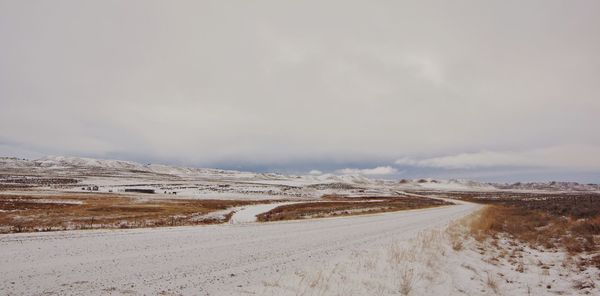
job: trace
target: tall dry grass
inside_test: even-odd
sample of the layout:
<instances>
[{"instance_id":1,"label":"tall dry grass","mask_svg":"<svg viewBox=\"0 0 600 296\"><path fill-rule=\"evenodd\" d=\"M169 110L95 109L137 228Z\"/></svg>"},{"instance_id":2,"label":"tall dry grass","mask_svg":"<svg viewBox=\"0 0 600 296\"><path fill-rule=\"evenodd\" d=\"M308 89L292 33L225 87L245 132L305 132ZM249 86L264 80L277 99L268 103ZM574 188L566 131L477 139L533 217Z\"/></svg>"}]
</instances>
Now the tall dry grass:
<instances>
[{"instance_id":1,"label":"tall dry grass","mask_svg":"<svg viewBox=\"0 0 600 296\"><path fill-rule=\"evenodd\" d=\"M571 217L559 216L540 210L531 210L516 206L488 205L469 220L470 235L480 242L489 239L495 240L501 235L507 235L534 248L557 249L566 250L570 255L591 254L592 258L583 261L583 265L594 265L600 267L598 254L600 250L600 217L575 219Z\"/></svg>"}]
</instances>

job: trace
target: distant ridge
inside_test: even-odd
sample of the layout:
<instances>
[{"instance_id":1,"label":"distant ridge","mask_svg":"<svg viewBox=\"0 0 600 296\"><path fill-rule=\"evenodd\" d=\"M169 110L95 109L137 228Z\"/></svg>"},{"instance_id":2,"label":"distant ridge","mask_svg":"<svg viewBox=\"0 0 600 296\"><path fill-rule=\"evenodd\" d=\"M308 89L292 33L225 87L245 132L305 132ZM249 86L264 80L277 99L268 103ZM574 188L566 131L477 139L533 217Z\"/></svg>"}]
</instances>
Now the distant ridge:
<instances>
[{"instance_id":1,"label":"distant ridge","mask_svg":"<svg viewBox=\"0 0 600 296\"><path fill-rule=\"evenodd\" d=\"M196 178L248 180L255 181L281 181L292 180L306 184L338 183L362 185L375 185L379 183L389 185L395 183L400 187L436 190L530 190L553 191L600 191L600 186L596 184L582 184L575 182L531 182L523 183L519 182L510 184L506 183L487 183L470 180L457 179L439 180L429 178L417 179L403 179L398 181L380 180L357 174L353 175L343 175L327 173L317 175L313 174L301 175L286 175L274 173L262 173L206 168L196 168L157 164L142 164L132 161L63 156L48 156L33 160L11 157L0 157L0 170L19 170L23 173L28 171L39 172L50 171L64 175L77 174L83 175L112 174L118 175L136 173L154 174L176 178Z\"/></svg>"}]
</instances>

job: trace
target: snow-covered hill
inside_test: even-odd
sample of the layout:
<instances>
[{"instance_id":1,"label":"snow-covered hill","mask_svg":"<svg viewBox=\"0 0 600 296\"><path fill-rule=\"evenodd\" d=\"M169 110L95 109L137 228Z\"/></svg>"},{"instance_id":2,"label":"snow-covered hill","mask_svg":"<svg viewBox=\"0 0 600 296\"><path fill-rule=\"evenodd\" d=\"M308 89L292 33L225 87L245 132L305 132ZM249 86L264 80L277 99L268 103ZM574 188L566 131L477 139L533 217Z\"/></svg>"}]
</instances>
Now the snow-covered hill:
<instances>
[{"instance_id":1,"label":"snow-covered hill","mask_svg":"<svg viewBox=\"0 0 600 296\"><path fill-rule=\"evenodd\" d=\"M293 186L297 187L312 186L322 184L331 184L332 188L344 187L336 184L346 184L360 188L369 188L380 187L411 190L450 190L454 191L471 190L533 190L556 191L600 191L600 186L593 184L581 184L573 182L522 183L506 184L486 183L469 180L452 179L448 180L422 179L403 179L398 181L380 180L374 179L361 175L347 175L331 174L285 175L273 173L262 173L204 168L183 167L159 164L142 164L130 161L58 156L49 156L33 160L14 158L0 157L0 174L5 175L55 177L64 177L80 179L99 178L130 179L158 182L168 180L173 181L201 181L240 182L279 186Z\"/></svg>"},{"instance_id":2,"label":"snow-covered hill","mask_svg":"<svg viewBox=\"0 0 600 296\"><path fill-rule=\"evenodd\" d=\"M91 175L95 176L99 174L104 175L114 174L114 176L119 176L137 174L150 174L174 177L187 178L223 178L246 179L259 178L270 179L284 177L273 174L265 174L224 170L214 169L181 167L157 164L142 164L130 161L97 159L78 157L50 156L32 160L13 158L0 158L0 169L7 170L14 169L18 171L29 169L31 173L42 173L46 171L57 173L85 176Z\"/></svg>"},{"instance_id":3,"label":"snow-covered hill","mask_svg":"<svg viewBox=\"0 0 600 296\"><path fill-rule=\"evenodd\" d=\"M515 190L534 190L557 191L600 191L600 184L583 184L575 182L562 182L552 181L550 182L533 182L523 183L519 182L511 184L495 184L495 188L496 187L500 189Z\"/></svg>"}]
</instances>

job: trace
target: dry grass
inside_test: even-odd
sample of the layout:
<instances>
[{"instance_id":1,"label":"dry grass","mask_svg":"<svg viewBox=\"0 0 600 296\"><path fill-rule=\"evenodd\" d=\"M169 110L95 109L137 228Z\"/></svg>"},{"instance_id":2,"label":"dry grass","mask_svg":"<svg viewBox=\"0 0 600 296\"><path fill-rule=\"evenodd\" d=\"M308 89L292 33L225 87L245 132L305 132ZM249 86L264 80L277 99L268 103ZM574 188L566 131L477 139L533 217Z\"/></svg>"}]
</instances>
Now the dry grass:
<instances>
[{"instance_id":1,"label":"dry grass","mask_svg":"<svg viewBox=\"0 0 600 296\"><path fill-rule=\"evenodd\" d=\"M445 234L452 247L453 251L462 251L465 247L465 242L468 238L471 227L473 220L479 218L479 211L474 213L455 221L451 222L445 230Z\"/></svg>"},{"instance_id":2,"label":"dry grass","mask_svg":"<svg viewBox=\"0 0 600 296\"><path fill-rule=\"evenodd\" d=\"M507 191L499 192L495 191L491 192L446 192L442 193L436 192L420 192L420 194L427 194L433 196L441 196L451 198L464 200L477 203L496 205L513 206L528 210L539 211L556 216L565 216L577 219L584 218L592 218L597 217L600 212L600 193L590 192L571 192L565 193L561 192L553 193L531 192L513 192Z\"/></svg>"},{"instance_id":3,"label":"dry grass","mask_svg":"<svg viewBox=\"0 0 600 296\"><path fill-rule=\"evenodd\" d=\"M492 205L486 207L471 220L470 225L471 235L480 242L490 238L494 239L502 235L507 235L534 248L555 249L564 249L571 255L588 254L597 254L600 250L599 244L600 226L600 216L579 219L572 217L559 216L550 211L534 210L513 205ZM593 258L582 260L579 264L600 266Z\"/></svg>"},{"instance_id":4,"label":"dry grass","mask_svg":"<svg viewBox=\"0 0 600 296\"><path fill-rule=\"evenodd\" d=\"M351 198L335 197L334 200L331 196L327 198L331 201L301 203L281 206L270 211L257 216L259 221L270 221L289 220L309 218L313 218L367 214L387 212L432 207L451 204L442 200L418 197L371 197Z\"/></svg>"},{"instance_id":5,"label":"dry grass","mask_svg":"<svg viewBox=\"0 0 600 296\"><path fill-rule=\"evenodd\" d=\"M232 215L227 215L222 219L209 219L197 221L192 217L232 207L256 203L251 201L219 200L162 200L158 199L142 200L116 194L87 193L83 194L66 194L46 196L10 195L0 195L0 232L13 232L46 231L72 229L148 227L219 223L226 222Z\"/></svg>"},{"instance_id":6,"label":"dry grass","mask_svg":"<svg viewBox=\"0 0 600 296\"><path fill-rule=\"evenodd\" d=\"M458 231L453 231L449 230L448 233L452 248L455 251L461 251L464 247L463 239L461 235Z\"/></svg>"},{"instance_id":7,"label":"dry grass","mask_svg":"<svg viewBox=\"0 0 600 296\"><path fill-rule=\"evenodd\" d=\"M415 285L416 279L414 269L408 268L406 268L400 272L400 287L399 292L403 295L409 295L413 289L414 283Z\"/></svg>"},{"instance_id":8,"label":"dry grass","mask_svg":"<svg viewBox=\"0 0 600 296\"><path fill-rule=\"evenodd\" d=\"M498 284L495 277L491 274L489 273L487 274L486 285L496 294L498 294L498 288L499 290Z\"/></svg>"}]
</instances>

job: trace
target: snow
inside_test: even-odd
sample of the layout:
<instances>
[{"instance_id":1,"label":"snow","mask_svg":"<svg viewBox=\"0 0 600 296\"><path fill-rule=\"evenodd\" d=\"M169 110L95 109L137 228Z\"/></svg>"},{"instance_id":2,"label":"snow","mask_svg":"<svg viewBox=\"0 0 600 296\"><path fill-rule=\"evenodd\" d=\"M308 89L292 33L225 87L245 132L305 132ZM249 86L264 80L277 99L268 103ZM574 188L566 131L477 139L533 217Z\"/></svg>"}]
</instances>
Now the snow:
<instances>
[{"instance_id":1,"label":"snow","mask_svg":"<svg viewBox=\"0 0 600 296\"><path fill-rule=\"evenodd\" d=\"M230 199L286 199L309 198L316 199L325 194L337 193L342 195L389 194L398 190L474 191L519 190L530 188L538 190L548 190L553 188L564 191L577 190L598 191L599 185L587 185L572 183L530 183L518 185L492 184L466 180L439 180L427 179L395 181L371 179L360 175L337 175L328 173L308 175L285 175L269 173L259 173L203 168L194 168L155 164L142 164L129 161L109 160L75 157L54 156L31 160L8 158L0 158L0 170L6 177L0 178L0 182L10 183L11 176L29 176L32 180L36 178L68 178L80 180L78 184L46 184L44 189L80 192L82 187L96 185L100 186L100 192L119 192L128 186L153 189L158 193L166 191L178 193L167 198ZM228 184L229 188L219 187Z\"/></svg>"},{"instance_id":2,"label":"snow","mask_svg":"<svg viewBox=\"0 0 600 296\"><path fill-rule=\"evenodd\" d=\"M233 224L237 224L246 223L256 222L257 220L256 216L262 213L267 212L279 206L293 204L293 202L285 202L281 203L275 203L267 204L251 205L243 207L239 210L234 213L229 222L229 223Z\"/></svg>"},{"instance_id":3,"label":"snow","mask_svg":"<svg viewBox=\"0 0 600 296\"><path fill-rule=\"evenodd\" d=\"M262 284L275 281L283 275L292 274L299 269L316 269L329 263L341 260L352 260L352 254L385 247L393 243L411 240L424 230L441 226L476 209L475 205L459 205L447 207L372 215L282 222L238 224L148 229L77 231L46 233L12 234L0 236L0 291L4 294L33 294L90 295L134 293L142 294L236 295L251 291L261 295L265 288Z\"/></svg>"},{"instance_id":4,"label":"snow","mask_svg":"<svg viewBox=\"0 0 600 296\"><path fill-rule=\"evenodd\" d=\"M451 276L456 285L468 295L485 295L481 290L490 291L488 280L496 283L498 291L511 295L600 295L600 271L594 267L589 268L583 272L579 271L575 263L569 261L567 252L559 250L551 250L533 249L521 244L514 246L514 242L504 238L499 241L500 250L488 242L481 246L471 239L465 241L465 249L459 252L449 252L443 267ZM586 283L591 287L588 289L576 288L577 283ZM505 253L507 249L510 254L514 250L520 250L512 257ZM519 272L519 266L524 270Z\"/></svg>"},{"instance_id":5,"label":"snow","mask_svg":"<svg viewBox=\"0 0 600 296\"><path fill-rule=\"evenodd\" d=\"M348 256L325 261L317 266L299 266L295 271L282 273L277 277L245 288L249 294L272 295L482 295L600 295L600 270L592 266L582 271L564 250L552 250L534 249L502 237L497 247L489 241L481 244L468 235L468 230L463 224L453 223L448 227L434 227L421 231L410 240L397 239L369 249L357 248ZM460 248L453 248L451 233L457 231L462 235Z\"/></svg>"},{"instance_id":6,"label":"snow","mask_svg":"<svg viewBox=\"0 0 600 296\"><path fill-rule=\"evenodd\" d=\"M221 210L210 212L206 214L194 216L191 221L215 220L225 220L226 216L232 212L233 212L237 211L241 209L241 207L232 207L222 210Z\"/></svg>"},{"instance_id":7,"label":"snow","mask_svg":"<svg viewBox=\"0 0 600 296\"><path fill-rule=\"evenodd\" d=\"M147 229L78 231L0 235L0 295L34 294L89 295L112 294L152 294L234 295L241 294L274 295L322 294L361 295L397 295L409 283L412 295L489 295L496 290L507 295L580 294L600 294L599 271L593 267L580 274L562 251L548 252L522 247L519 261L527 272L520 273L511 262L490 246L481 247L471 240L465 240L463 250L453 251L443 232L448 223L477 209L476 205L460 202L455 206L363 216L280 222L256 223L256 215L295 201L317 200L324 194L359 196L421 195L404 191L434 190L438 191L551 190L598 190L598 186L568 183L489 184L466 180L407 180L399 182L370 179L359 175L318 174L299 176L184 167L71 157L48 157L36 160L0 158L0 170L6 177L0 179L10 184L12 176L26 175L30 178L77 178L78 184L53 184L31 190L9 190L2 193L16 198L20 195L36 196L35 202L82 203L57 197L64 192L81 192L82 187L97 185L101 192L115 192L142 199L218 199L285 200L284 202L230 208L194 217L198 220L210 219L221 220L234 211L230 224L205 226ZM127 188L155 189L157 194L122 193ZM400 263L390 259L390 254L402 257ZM500 240L500 246L510 247L508 240ZM582 290L574 290L574 282L581 283ZM489 281L495 282L496 288L490 286Z\"/></svg>"},{"instance_id":8,"label":"snow","mask_svg":"<svg viewBox=\"0 0 600 296\"><path fill-rule=\"evenodd\" d=\"M421 190L455 191L472 191L474 190L481 191L498 190L491 184L484 183L468 180L460 180L456 179L444 180L435 180L428 178L427 179L411 180L404 180L405 183L400 184L400 187L404 189Z\"/></svg>"}]
</instances>

